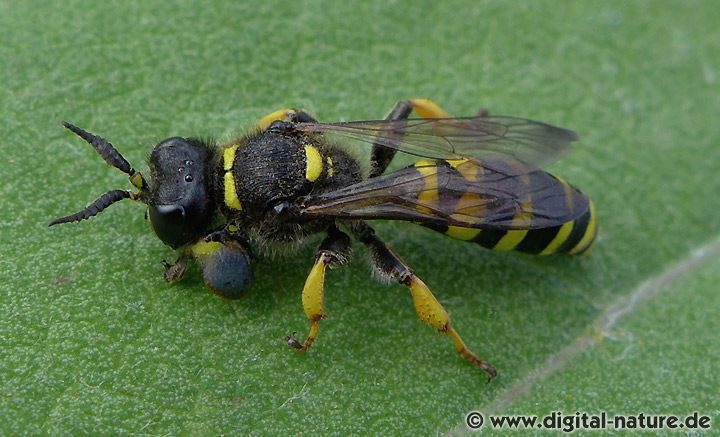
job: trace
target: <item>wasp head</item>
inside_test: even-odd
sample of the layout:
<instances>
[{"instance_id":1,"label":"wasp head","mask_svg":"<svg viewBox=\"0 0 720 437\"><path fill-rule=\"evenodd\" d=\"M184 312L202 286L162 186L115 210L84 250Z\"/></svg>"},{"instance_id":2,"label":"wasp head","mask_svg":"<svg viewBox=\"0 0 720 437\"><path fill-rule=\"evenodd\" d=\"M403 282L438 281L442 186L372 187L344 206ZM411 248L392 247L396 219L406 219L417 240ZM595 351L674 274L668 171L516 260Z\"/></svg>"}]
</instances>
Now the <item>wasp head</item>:
<instances>
[{"instance_id":1,"label":"wasp head","mask_svg":"<svg viewBox=\"0 0 720 437\"><path fill-rule=\"evenodd\" d=\"M165 140L156 145L150 157L149 163L151 176L151 183L147 201L149 208L149 216L154 230L160 239L172 248L177 248L196 240L204 233L210 224L215 210L211 189L210 168L212 153L208 146L199 140L174 137Z\"/></svg>"},{"instance_id":2,"label":"wasp head","mask_svg":"<svg viewBox=\"0 0 720 437\"><path fill-rule=\"evenodd\" d=\"M213 217L215 206L212 196L209 168L212 158L212 151L207 145L198 140L175 137L164 140L155 146L149 161L151 176L149 183L139 172L132 168L126 159L104 138L90 133L67 122L63 122L64 126L93 146L100 155L107 163L128 175L130 181L138 191L122 190L112 190L104 194L83 210L73 214L55 219L49 225L80 221L94 216L117 201L128 198L148 204L151 223L154 231L165 244L176 249L196 240L205 232Z\"/></svg>"}]
</instances>

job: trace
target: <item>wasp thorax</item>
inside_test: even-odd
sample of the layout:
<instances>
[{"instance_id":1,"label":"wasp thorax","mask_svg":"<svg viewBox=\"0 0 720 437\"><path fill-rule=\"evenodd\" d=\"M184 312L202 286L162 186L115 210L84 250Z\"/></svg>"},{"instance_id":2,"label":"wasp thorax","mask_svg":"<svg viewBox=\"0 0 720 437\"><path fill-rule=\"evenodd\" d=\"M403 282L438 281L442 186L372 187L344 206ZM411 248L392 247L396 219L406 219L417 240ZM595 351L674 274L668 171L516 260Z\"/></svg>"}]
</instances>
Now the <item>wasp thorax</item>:
<instances>
[{"instance_id":1,"label":"wasp thorax","mask_svg":"<svg viewBox=\"0 0 720 437\"><path fill-rule=\"evenodd\" d=\"M211 181L207 172L208 164L212 161L211 152L204 144L197 140L174 137L160 142L152 152L149 163L152 180L148 202L150 219L155 232L162 241L173 248L178 248L199 238L204 234L211 221L215 207L210 188Z\"/></svg>"}]
</instances>

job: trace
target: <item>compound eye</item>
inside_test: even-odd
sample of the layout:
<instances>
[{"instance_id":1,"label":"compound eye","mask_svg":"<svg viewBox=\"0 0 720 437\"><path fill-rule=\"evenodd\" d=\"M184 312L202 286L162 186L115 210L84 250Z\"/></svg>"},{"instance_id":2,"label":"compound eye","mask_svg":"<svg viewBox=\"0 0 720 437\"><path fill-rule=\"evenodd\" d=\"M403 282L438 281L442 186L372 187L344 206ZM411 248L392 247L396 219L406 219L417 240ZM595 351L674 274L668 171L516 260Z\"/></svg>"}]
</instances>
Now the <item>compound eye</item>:
<instances>
[{"instance_id":1,"label":"compound eye","mask_svg":"<svg viewBox=\"0 0 720 437\"><path fill-rule=\"evenodd\" d=\"M148 209L151 223L155 232L162 241L174 248L178 248L187 242L190 237L188 231L186 221L186 209L181 205L172 204L168 205L150 205Z\"/></svg>"},{"instance_id":2,"label":"compound eye","mask_svg":"<svg viewBox=\"0 0 720 437\"><path fill-rule=\"evenodd\" d=\"M153 209L156 211L156 215L162 216L163 220L181 220L185 215L185 209L180 205L155 205Z\"/></svg>"}]
</instances>

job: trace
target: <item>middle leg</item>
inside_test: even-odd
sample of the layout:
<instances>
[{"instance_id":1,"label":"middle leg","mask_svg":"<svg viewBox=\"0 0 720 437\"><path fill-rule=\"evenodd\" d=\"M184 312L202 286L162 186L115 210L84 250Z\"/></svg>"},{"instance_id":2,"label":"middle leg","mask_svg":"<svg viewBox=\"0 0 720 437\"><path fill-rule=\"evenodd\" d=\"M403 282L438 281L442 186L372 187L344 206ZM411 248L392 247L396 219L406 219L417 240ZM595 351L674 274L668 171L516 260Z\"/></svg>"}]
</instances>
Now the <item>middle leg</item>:
<instances>
[{"instance_id":1,"label":"middle leg","mask_svg":"<svg viewBox=\"0 0 720 437\"><path fill-rule=\"evenodd\" d=\"M319 322L325 317L324 310L324 287L325 271L328 266L340 266L347 263L351 249L349 236L333 226L328 230L328 234L319 247L316 255L315 262L307 278L302 293L302 300L304 311L311 324L309 333L305 341L301 343L295 338L294 333L287 336L286 341L289 346L304 352L311 347L319 331Z\"/></svg>"}]
</instances>

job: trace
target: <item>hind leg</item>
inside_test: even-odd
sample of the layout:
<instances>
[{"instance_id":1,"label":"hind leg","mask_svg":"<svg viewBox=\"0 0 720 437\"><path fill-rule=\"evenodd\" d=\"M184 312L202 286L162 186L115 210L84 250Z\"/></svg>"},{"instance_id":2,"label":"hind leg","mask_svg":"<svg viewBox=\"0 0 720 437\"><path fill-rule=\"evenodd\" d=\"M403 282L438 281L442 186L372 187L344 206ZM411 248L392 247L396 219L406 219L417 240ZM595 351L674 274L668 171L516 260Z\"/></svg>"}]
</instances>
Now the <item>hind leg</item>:
<instances>
[{"instance_id":1,"label":"hind leg","mask_svg":"<svg viewBox=\"0 0 720 437\"><path fill-rule=\"evenodd\" d=\"M408 119L413 111L422 118L451 118L452 116L431 100L427 99L409 99L407 100L399 100L384 120L393 121ZM388 148L376 143L373 147L371 154L371 166L370 177L375 177L384 173L395 154L396 150ZM388 132L385 136L390 137L401 136L401 134Z\"/></svg>"},{"instance_id":2,"label":"hind leg","mask_svg":"<svg viewBox=\"0 0 720 437\"><path fill-rule=\"evenodd\" d=\"M317 122L315 118L303 110L299 110L291 108L284 108L270 113L263 117L258 121L257 126L260 130L265 130L275 121L289 121L294 123Z\"/></svg>"},{"instance_id":3,"label":"hind leg","mask_svg":"<svg viewBox=\"0 0 720 437\"><path fill-rule=\"evenodd\" d=\"M473 365L480 368L487 374L490 380L498 374L493 366L470 351L460 336L451 325L449 315L427 286L397 254L376 236L374 230L362 221L353 225L353 231L358 240L365 244L370 252L372 265L380 274L409 288L418 318L428 325L449 336L457 352L467 361Z\"/></svg>"}]
</instances>

